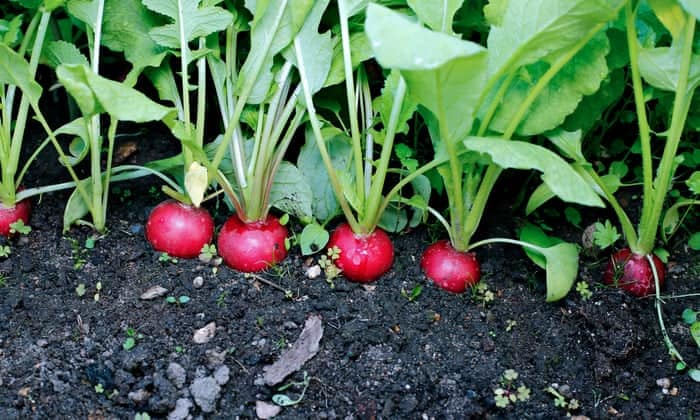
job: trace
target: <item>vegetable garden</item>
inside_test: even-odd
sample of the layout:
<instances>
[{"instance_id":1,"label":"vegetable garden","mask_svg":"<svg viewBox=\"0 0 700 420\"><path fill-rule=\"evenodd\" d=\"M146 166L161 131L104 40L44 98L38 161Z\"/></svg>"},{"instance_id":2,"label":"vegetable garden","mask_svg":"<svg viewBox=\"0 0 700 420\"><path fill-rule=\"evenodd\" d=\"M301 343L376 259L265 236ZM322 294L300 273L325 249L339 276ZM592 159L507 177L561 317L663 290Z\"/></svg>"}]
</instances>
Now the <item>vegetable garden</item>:
<instances>
[{"instance_id":1,"label":"vegetable garden","mask_svg":"<svg viewBox=\"0 0 700 420\"><path fill-rule=\"evenodd\" d=\"M259 417L318 418L613 417L694 417L700 414L700 291L700 212L700 114L696 92L700 83L700 8L693 0L379 1L282 0L277 2L225 0L11 0L0 5L0 314L0 418L118 418Z\"/></svg>"}]
</instances>

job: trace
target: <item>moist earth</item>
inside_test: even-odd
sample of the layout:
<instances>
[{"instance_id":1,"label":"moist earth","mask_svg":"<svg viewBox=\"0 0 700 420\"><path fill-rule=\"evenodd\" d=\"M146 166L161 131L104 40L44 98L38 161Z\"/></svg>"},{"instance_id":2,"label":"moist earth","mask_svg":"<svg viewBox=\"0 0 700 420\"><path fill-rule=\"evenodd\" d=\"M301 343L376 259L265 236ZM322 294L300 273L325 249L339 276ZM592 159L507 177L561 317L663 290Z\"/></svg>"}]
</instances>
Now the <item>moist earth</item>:
<instances>
[{"instance_id":1,"label":"moist earth","mask_svg":"<svg viewBox=\"0 0 700 420\"><path fill-rule=\"evenodd\" d=\"M437 228L425 227L393 236L397 255L391 271L371 285L354 284L339 278L330 283L322 275L310 279L306 270L319 259L301 256L296 246L284 263L258 275L247 275L197 260L166 261L144 240L143 225L150 210L164 198L155 179L120 185L111 193L108 232L90 247L91 229L77 226L62 234L62 210L68 193L49 194L34 203L31 234L10 240L12 255L0 262L0 419L130 419L147 412L150 418L253 418L277 412L276 393L289 397L276 418L334 418L353 419L400 418L451 419L474 418L563 418L570 414L595 418L697 418L700 414L700 386L676 368L663 342L652 297L639 299L599 284L606 261L605 255L582 255L579 280L587 283L593 295L587 300L574 290L561 302L544 302L544 274L516 247L496 244L478 249L484 283L494 299L484 299L485 290L452 295L429 283L419 269L420 253L443 233ZM319 316L323 330L316 354L278 385L266 385L263 371L294 346L308 318ZM684 308L700 309L700 298L668 299L662 309L670 338L691 365L698 366L700 354L680 316ZM692 294L700 276L698 255L678 244L672 250L664 295ZM517 214L495 200L479 235L515 237L518 226ZM520 386L529 388L529 399L498 407L495 398L498 387L515 394ZM219 227L230 213L224 204L209 204ZM577 242L581 230L562 226L560 235ZM147 301L141 295L159 285L167 291ZM563 407L549 388L556 390L567 404L576 399L579 407ZM502 380L505 370L513 369L519 376L510 382ZM422 292L411 298L415 286L422 286Z\"/></svg>"}]
</instances>

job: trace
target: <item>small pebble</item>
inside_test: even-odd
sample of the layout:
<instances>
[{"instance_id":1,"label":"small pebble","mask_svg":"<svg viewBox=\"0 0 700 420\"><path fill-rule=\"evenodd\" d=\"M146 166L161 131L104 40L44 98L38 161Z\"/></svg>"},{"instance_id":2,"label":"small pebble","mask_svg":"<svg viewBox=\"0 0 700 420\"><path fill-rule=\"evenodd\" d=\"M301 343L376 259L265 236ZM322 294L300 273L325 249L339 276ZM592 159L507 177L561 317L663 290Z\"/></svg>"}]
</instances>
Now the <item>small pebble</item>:
<instances>
[{"instance_id":1,"label":"small pebble","mask_svg":"<svg viewBox=\"0 0 700 420\"><path fill-rule=\"evenodd\" d=\"M36 345L40 347L46 347L48 344L48 340L42 338L42 339L37 340Z\"/></svg>"},{"instance_id":2,"label":"small pebble","mask_svg":"<svg viewBox=\"0 0 700 420\"><path fill-rule=\"evenodd\" d=\"M197 289L201 288L203 285L204 284L204 280L202 276L198 276L193 279L193 287Z\"/></svg>"},{"instance_id":3,"label":"small pebble","mask_svg":"<svg viewBox=\"0 0 700 420\"><path fill-rule=\"evenodd\" d=\"M314 279L320 276L321 272L322 271L320 266L316 264L316 265L311 266L306 269L306 276L310 279Z\"/></svg>"},{"instance_id":4,"label":"small pebble","mask_svg":"<svg viewBox=\"0 0 700 420\"><path fill-rule=\"evenodd\" d=\"M671 382L669 378L661 378L656 380L656 384L662 388L665 389L669 389L671 386Z\"/></svg>"},{"instance_id":5,"label":"small pebble","mask_svg":"<svg viewBox=\"0 0 700 420\"><path fill-rule=\"evenodd\" d=\"M280 413L281 409L279 406L262 401L258 400L256 403L256 414L258 418L263 419L268 419L274 417Z\"/></svg>"},{"instance_id":6,"label":"small pebble","mask_svg":"<svg viewBox=\"0 0 700 420\"><path fill-rule=\"evenodd\" d=\"M150 288L144 292L140 295L140 299L145 300L152 300L156 298L164 296L168 291L167 289L159 285L157 285Z\"/></svg>"},{"instance_id":7,"label":"small pebble","mask_svg":"<svg viewBox=\"0 0 700 420\"><path fill-rule=\"evenodd\" d=\"M216 329L216 325L215 322L210 322L210 323L199 329L195 331L193 337L193 341L198 344L204 344L210 341L214 337Z\"/></svg>"}]
</instances>

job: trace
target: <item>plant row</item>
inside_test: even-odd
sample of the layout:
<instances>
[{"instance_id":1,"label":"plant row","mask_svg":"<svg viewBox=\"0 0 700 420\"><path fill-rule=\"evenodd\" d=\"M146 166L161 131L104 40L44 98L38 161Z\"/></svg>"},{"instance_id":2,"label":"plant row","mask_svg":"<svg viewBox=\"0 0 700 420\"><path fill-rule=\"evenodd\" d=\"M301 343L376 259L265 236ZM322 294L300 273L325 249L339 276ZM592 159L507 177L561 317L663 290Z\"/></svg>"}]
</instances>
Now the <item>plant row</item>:
<instances>
[{"instance_id":1,"label":"plant row","mask_svg":"<svg viewBox=\"0 0 700 420\"><path fill-rule=\"evenodd\" d=\"M285 220L291 215L305 226L298 236L303 254L328 248L331 263L351 281L372 282L391 269L394 253L390 235L435 219L444 227L445 239L427 247L420 264L427 277L446 290L459 293L479 281L480 271L474 248L496 242L523 247L534 263L546 270L547 301L559 300L569 292L578 274L579 249L529 223L516 238L473 239L504 170L530 171L540 183L534 190L523 187L527 215L557 199L575 206L610 207L618 223L598 224L593 236L599 246L612 246L622 237L627 245L612 254L603 279L640 297L659 291L666 272L660 247L693 213L700 187L700 152L697 147L700 118L693 96L700 82L700 8L693 0L558 0L467 2L443 1L282 0L277 2L218 0L15 0L0 6L0 165L0 233L7 236L29 221L30 197L63 189L72 189L63 214L64 230L79 222L105 232L110 183L148 176L160 177L169 200L155 207L146 224L146 237L156 250L181 258L193 258L214 239L215 224L202 203L222 198L233 214L218 231L217 248L227 266L246 272L263 270L286 258L290 242ZM165 124L182 147L176 155L141 165L112 165L120 122ZM52 185L24 186L23 179L45 147L53 147L72 181ZM641 198L636 223L615 195L623 187L636 187ZM67 104L64 121L52 127L45 115L57 107L45 96L49 88ZM24 139L32 118L47 137L29 151ZM340 218L340 223L330 235L324 226Z\"/></svg>"}]
</instances>

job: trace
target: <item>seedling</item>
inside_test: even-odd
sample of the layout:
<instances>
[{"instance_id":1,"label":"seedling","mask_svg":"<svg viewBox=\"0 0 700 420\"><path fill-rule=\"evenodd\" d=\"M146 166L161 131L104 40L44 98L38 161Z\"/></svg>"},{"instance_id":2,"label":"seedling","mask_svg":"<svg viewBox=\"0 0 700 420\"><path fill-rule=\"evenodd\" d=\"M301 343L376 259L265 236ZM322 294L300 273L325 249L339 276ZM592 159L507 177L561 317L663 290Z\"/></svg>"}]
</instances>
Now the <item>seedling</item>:
<instances>
[{"instance_id":1,"label":"seedling","mask_svg":"<svg viewBox=\"0 0 700 420\"><path fill-rule=\"evenodd\" d=\"M73 269L77 271L81 269L85 265L86 261L86 257L87 249L83 249L77 239L69 237L64 237L64 239L68 240L70 244L71 248L71 257L73 260Z\"/></svg>"},{"instance_id":2,"label":"seedling","mask_svg":"<svg viewBox=\"0 0 700 420\"><path fill-rule=\"evenodd\" d=\"M7 245L4 245L0 246L0 257L4 258L8 257L11 253L11 248Z\"/></svg>"},{"instance_id":3,"label":"seedling","mask_svg":"<svg viewBox=\"0 0 700 420\"><path fill-rule=\"evenodd\" d=\"M137 341L143 338L143 335L132 328L127 328L125 332L126 337L122 345L122 347L125 351L129 351L133 349L137 345Z\"/></svg>"},{"instance_id":4,"label":"seedling","mask_svg":"<svg viewBox=\"0 0 700 420\"><path fill-rule=\"evenodd\" d=\"M495 295L493 291L489 290L488 286L485 282L481 281L475 285L472 289L472 298L474 301L482 303L485 306L491 303L495 300Z\"/></svg>"},{"instance_id":5,"label":"seedling","mask_svg":"<svg viewBox=\"0 0 700 420\"><path fill-rule=\"evenodd\" d=\"M21 219L20 219L15 222L10 224L10 233L14 235L18 233L23 235L27 235L32 231L31 226L25 225L23 220Z\"/></svg>"},{"instance_id":6,"label":"seedling","mask_svg":"<svg viewBox=\"0 0 700 420\"><path fill-rule=\"evenodd\" d=\"M527 401L530 397L530 389L522 384L515 389L515 382L519 375L514 369L506 369L503 373L499 381L501 387L497 387L494 391L494 398L497 407L504 408L511 404Z\"/></svg>"},{"instance_id":7,"label":"seedling","mask_svg":"<svg viewBox=\"0 0 700 420\"><path fill-rule=\"evenodd\" d=\"M587 301L591 298L593 293L592 292L589 287L588 283L584 281L579 281L576 285L576 290L579 295L583 301Z\"/></svg>"},{"instance_id":8,"label":"seedling","mask_svg":"<svg viewBox=\"0 0 700 420\"><path fill-rule=\"evenodd\" d=\"M76 286L75 291L76 293L80 298L84 297L87 292L87 288L85 284L81 283ZM102 289L102 284L99 280L95 285L95 292L93 296L93 301L98 302L100 298L100 293Z\"/></svg>"},{"instance_id":9,"label":"seedling","mask_svg":"<svg viewBox=\"0 0 700 420\"><path fill-rule=\"evenodd\" d=\"M147 413L137 413L134 418L134 420L151 420L151 418L149 414Z\"/></svg>"},{"instance_id":10,"label":"seedling","mask_svg":"<svg viewBox=\"0 0 700 420\"><path fill-rule=\"evenodd\" d=\"M177 264L178 260L167 253L163 252L164 253L161 253L158 260L163 263L166 263Z\"/></svg>"},{"instance_id":11,"label":"seedling","mask_svg":"<svg viewBox=\"0 0 700 420\"><path fill-rule=\"evenodd\" d=\"M600 222L596 222L594 225L593 240L594 244L603 249L610 247L616 243L621 237L616 227L611 224L610 220L605 220L604 224Z\"/></svg>"},{"instance_id":12,"label":"seedling","mask_svg":"<svg viewBox=\"0 0 700 420\"><path fill-rule=\"evenodd\" d=\"M580 408L580 404L578 400L572 398L568 399L563 395L556 389L551 386L546 389L546 391L554 396L554 401L555 407L561 408L567 411L567 416L570 416L570 411L576 410Z\"/></svg>"},{"instance_id":13,"label":"seedling","mask_svg":"<svg viewBox=\"0 0 700 420\"><path fill-rule=\"evenodd\" d=\"M687 308L683 311L682 316L684 323L688 325L690 334L692 338L696 345L700 348L700 320L698 316L700 313L690 308ZM700 369L694 368L688 369L688 374L695 382L700 382ZM686 368L684 364L676 367Z\"/></svg>"},{"instance_id":14,"label":"seedling","mask_svg":"<svg viewBox=\"0 0 700 420\"><path fill-rule=\"evenodd\" d=\"M291 382L282 386L278 388L278 392L282 392L292 387L303 387L298 397L294 399L285 394L276 394L272 396L272 401L276 404L282 407L286 407L295 405L300 403L303 399L306 391L310 383L311 378L308 375L306 371L304 371L302 381L296 382Z\"/></svg>"},{"instance_id":15,"label":"seedling","mask_svg":"<svg viewBox=\"0 0 700 420\"><path fill-rule=\"evenodd\" d=\"M340 258L341 250L336 246L327 248L327 254L321 256L318 262L319 266L323 269L325 276L326 280L332 289L334 287L334 281L343 271L334 263Z\"/></svg>"},{"instance_id":16,"label":"seedling","mask_svg":"<svg viewBox=\"0 0 700 420\"><path fill-rule=\"evenodd\" d=\"M229 293L228 291L224 290L217 296L216 303L217 307L222 308L226 306L226 298L228 297Z\"/></svg>"},{"instance_id":17,"label":"seedling","mask_svg":"<svg viewBox=\"0 0 700 420\"><path fill-rule=\"evenodd\" d=\"M99 384L94 385L94 389L97 394L103 394L104 392L104 387L101 383L97 383Z\"/></svg>"},{"instance_id":18,"label":"seedling","mask_svg":"<svg viewBox=\"0 0 700 420\"><path fill-rule=\"evenodd\" d=\"M517 325L517 321L510 319L509 318L506 322L506 326L505 331L508 332L512 331L513 328Z\"/></svg>"},{"instance_id":19,"label":"seedling","mask_svg":"<svg viewBox=\"0 0 700 420\"><path fill-rule=\"evenodd\" d=\"M7 286L7 278L5 274L4 273L0 273L0 288L3 288Z\"/></svg>"},{"instance_id":20,"label":"seedling","mask_svg":"<svg viewBox=\"0 0 700 420\"><path fill-rule=\"evenodd\" d=\"M169 296L165 299L167 303L172 304L182 305L187 303L190 301L190 297L183 295L182 295L178 297L173 296Z\"/></svg>"},{"instance_id":21,"label":"seedling","mask_svg":"<svg viewBox=\"0 0 700 420\"><path fill-rule=\"evenodd\" d=\"M422 293L423 287L420 285L416 285L409 291L411 292L406 291L403 287L401 290L401 295L405 298L410 302L412 302L416 300Z\"/></svg>"}]
</instances>

